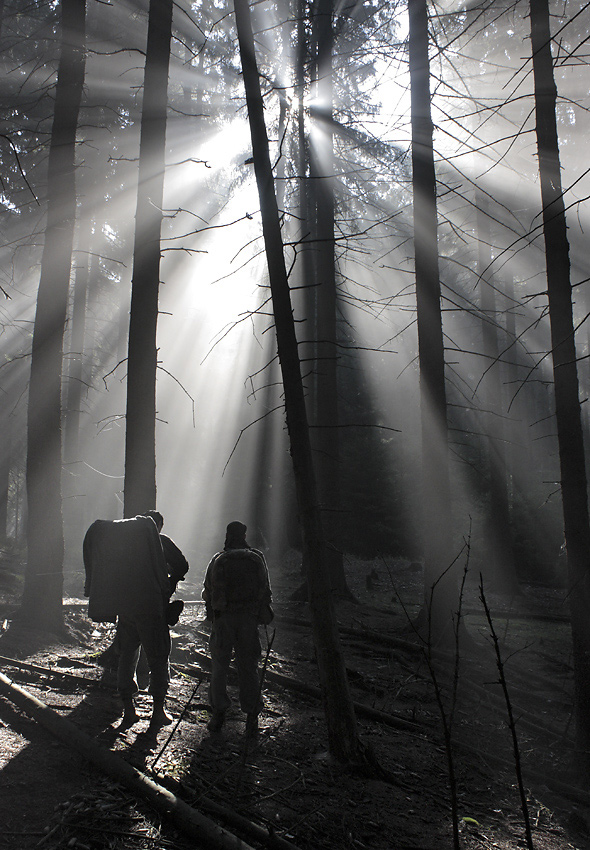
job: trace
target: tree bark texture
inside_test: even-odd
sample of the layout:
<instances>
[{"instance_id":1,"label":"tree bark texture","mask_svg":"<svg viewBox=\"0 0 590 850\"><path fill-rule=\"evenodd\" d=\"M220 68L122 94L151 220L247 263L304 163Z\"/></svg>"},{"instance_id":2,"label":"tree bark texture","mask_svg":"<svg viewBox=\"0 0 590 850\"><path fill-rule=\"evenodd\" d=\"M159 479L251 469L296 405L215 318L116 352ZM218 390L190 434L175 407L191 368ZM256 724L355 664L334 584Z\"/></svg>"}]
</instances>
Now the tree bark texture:
<instances>
[{"instance_id":1,"label":"tree bark texture","mask_svg":"<svg viewBox=\"0 0 590 850\"><path fill-rule=\"evenodd\" d=\"M303 338L300 342L300 356L306 365L307 408L310 419L316 406L316 383L313 368L316 359L317 331L316 255L314 244L317 238L317 211L315 203L315 194L311 191L312 178L310 173L311 159L306 110L306 76L311 50L306 27L306 0L297 0L297 21L296 92L298 100L297 119L297 160L298 166L297 197L299 224L298 238L300 242L296 266L299 286L303 288L302 311L304 316L303 331Z\"/></svg>"},{"instance_id":2,"label":"tree bark texture","mask_svg":"<svg viewBox=\"0 0 590 850\"><path fill-rule=\"evenodd\" d=\"M0 409L0 432L3 436L3 447L0 453L0 542L5 542L8 531L8 505L10 474L11 436L10 423L8 410L7 399L3 397Z\"/></svg>"},{"instance_id":3,"label":"tree bark texture","mask_svg":"<svg viewBox=\"0 0 590 850\"><path fill-rule=\"evenodd\" d=\"M532 0L530 4L537 140L546 259L555 400L561 479L565 541L567 553L569 592L572 626L574 673L574 711L579 746L586 768L590 771L590 620L590 528L583 438L575 347L569 253L561 178L556 115L557 88L554 80L548 0Z\"/></svg>"},{"instance_id":4,"label":"tree bark texture","mask_svg":"<svg viewBox=\"0 0 590 850\"><path fill-rule=\"evenodd\" d=\"M297 44L295 80L296 94L298 99L297 116L297 157L299 177L297 187L298 192L297 199L300 231L298 235L300 242L297 268L299 275L299 285L305 286L304 292L305 340L302 350L305 358L312 362L315 355L316 323L315 260L312 244L315 237L316 211L312 201L310 169L310 155L305 103L306 93L306 70L309 59L310 47L306 29L306 0L297 0ZM315 382L310 381L310 391L307 398L315 406Z\"/></svg>"},{"instance_id":5,"label":"tree bark texture","mask_svg":"<svg viewBox=\"0 0 590 850\"><path fill-rule=\"evenodd\" d=\"M349 595L344 572L340 528L342 520L340 490L340 458L338 385L337 302L335 247L335 202L334 187L332 54L333 50L333 0L319 0L315 13L317 96L320 107L315 121L317 129L315 146L312 147L310 184L314 191L317 214L316 239L316 276L314 289L316 293L316 357L314 365L316 392L315 416L312 424L317 426L312 439L317 459L319 495L323 519L323 525L329 545L328 553L331 583L334 590L342 594Z\"/></svg>"},{"instance_id":6,"label":"tree bark texture","mask_svg":"<svg viewBox=\"0 0 590 850\"><path fill-rule=\"evenodd\" d=\"M487 510L485 521L486 532L485 539L488 543L488 550L486 554L486 571L490 570L487 576L507 593L517 592L515 564L512 542L508 492L504 426L502 416L502 396L500 350L498 335L498 312L496 306L496 285L488 271L492 261L490 244L491 232L487 197L481 192L476 192L479 285L482 320L482 345L487 374L483 378L484 421L488 423L484 430L487 435L487 469L488 487Z\"/></svg>"},{"instance_id":7,"label":"tree bark texture","mask_svg":"<svg viewBox=\"0 0 590 850\"><path fill-rule=\"evenodd\" d=\"M84 534L87 526L84 514L85 496L88 480L80 451L82 424L82 411L88 377L85 356L87 307L89 286L96 273L96 258L92 251L93 223L90 209L82 207L78 228L77 246L73 292L73 300L70 319L71 331L69 339L69 351L66 355L67 375L63 449L64 455L64 467L63 486L64 496L65 564L78 562Z\"/></svg>"},{"instance_id":8,"label":"tree bark texture","mask_svg":"<svg viewBox=\"0 0 590 850\"><path fill-rule=\"evenodd\" d=\"M308 565L308 581L311 616L322 695L328 730L329 751L337 758L347 761L357 759L361 750L354 711L340 643L326 562L326 549L318 503L316 479L313 465L308 424L293 313L284 257L277 202L274 186L249 7L247 0L235 0L234 5L253 150L254 166L261 208L263 231L275 320L278 352L284 388L285 408L303 538L304 558Z\"/></svg>"},{"instance_id":9,"label":"tree bark texture","mask_svg":"<svg viewBox=\"0 0 590 850\"><path fill-rule=\"evenodd\" d=\"M85 384L84 351L86 343L86 324L88 295L90 280L94 277L96 268L96 256L92 253L94 224L90 209L83 207L78 226L77 247L77 259L75 266L72 307L70 320L71 324L64 432L64 458L66 463L74 464L81 460L79 453L81 412Z\"/></svg>"},{"instance_id":10,"label":"tree bark texture","mask_svg":"<svg viewBox=\"0 0 590 850\"><path fill-rule=\"evenodd\" d=\"M172 0L150 0L139 154L139 168L128 351L124 502L124 515L129 518L156 506L156 462L155 451L157 350L156 339L160 274L161 231L165 162L167 96L173 5Z\"/></svg>"},{"instance_id":11,"label":"tree bark texture","mask_svg":"<svg viewBox=\"0 0 590 850\"><path fill-rule=\"evenodd\" d=\"M47 218L33 337L28 409L27 460L26 474L28 509L28 524L27 528L28 558L20 615L48 626L59 626L62 622L63 559L64 549L61 486L62 461L61 392L64 329L66 320L76 208L75 169L75 141L85 70L85 0L61 0L61 50L58 69L54 114L48 161Z\"/></svg>"},{"instance_id":12,"label":"tree bark texture","mask_svg":"<svg viewBox=\"0 0 590 850\"><path fill-rule=\"evenodd\" d=\"M453 591L452 548L446 390L438 252L436 186L431 109L429 58L428 17L426 0L409 0L409 51L411 98L412 163L415 265L422 432L423 518L423 532L425 567L425 603L431 625L444 626L453 612L450 607L457 601Z\"/></svg>"}]
</instances>

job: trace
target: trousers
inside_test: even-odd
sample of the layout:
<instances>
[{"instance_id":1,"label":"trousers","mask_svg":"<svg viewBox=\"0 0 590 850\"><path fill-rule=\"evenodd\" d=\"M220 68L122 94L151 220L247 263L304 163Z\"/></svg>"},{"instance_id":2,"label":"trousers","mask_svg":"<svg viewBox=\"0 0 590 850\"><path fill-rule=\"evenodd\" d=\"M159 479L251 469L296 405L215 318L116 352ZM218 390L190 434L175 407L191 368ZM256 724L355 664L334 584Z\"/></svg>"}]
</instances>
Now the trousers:
<instances>
[{"instance_id":1,"label":"trousers","mask_svg":"<svg viewBox=\"0 0 590 850\"><path fill-rule=\"evenodd\" d=\"M117 678L118 690L122 697L130 697L138 691L136 672L141 647L143 646L150 671L149 692L155 700L163 700L167 693L170 679L169 672L170 635L168 625L164 616L160 614L151 616L133 617L119 616L117 631L120 651Z\"/></svg>"},{"instance_id":2,"label":"trousers","mask_svg":"<svg viewBox=\"0 0 590 850\"><path fill-rule=\"evenodd\" d=\"M258 714L262 706L260 695L260 683L258 673L258 664L261 654L261 647L256 616L250 613L229 611L216 616L213 622L209 644L212 664L212 671L209 690L209 702L213 711L225 712L231 704L227 691L227 676L233 652L234 653L238 670L239 694L241 710L245 712Z\"/></svg>"}]
</instances>

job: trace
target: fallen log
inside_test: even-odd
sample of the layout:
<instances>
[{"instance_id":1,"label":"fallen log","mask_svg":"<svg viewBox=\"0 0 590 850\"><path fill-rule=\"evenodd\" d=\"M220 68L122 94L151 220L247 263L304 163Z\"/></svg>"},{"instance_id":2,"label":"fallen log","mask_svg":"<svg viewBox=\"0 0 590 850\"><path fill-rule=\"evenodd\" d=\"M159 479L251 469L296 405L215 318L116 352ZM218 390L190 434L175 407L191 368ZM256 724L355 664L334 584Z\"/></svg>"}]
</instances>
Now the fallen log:
<instances>
[{"instance_id":1,"label":"fallen log","mask_svg":"<svg viewBox=\"0 0 590 850\"><path fill-rule=\"evenodd\" d=\"M422 727L418 724L360 703L355 702L354 706L357 717L363 717L393 728L414 733L419 732ZM320 699L321 695L319 688L283 675L267 669L264 678L272 685L273 683L290 690ZM528 712L518 708L518 726L544 736L552 734L559 738L559 733ZM488 703L501 711L505 707L502 698L470 680L468 687L474 692L482 694ZM206 668L210 668L211 663L208 655L197 650L193 650L192 655L196 656L204 663ZM205 672L202 667L196 667L191 670L190 665L184 668L191 674ZM197 631L200 636L207 638L207 633ZM564 743L571 746L571 742L565 738Z\"/></svg>"},{"instance_id":2,"label":"fallen log","mask_svg":"<svg viewBox=\"0 0 590 850\"><path fill-rule=\"evenodd\" d=\"M146 800L158 811L166 816L188 836L201 844L204 850L252 850L251 846L208 818L111 751L101 747L71 722L60 716L34 696L0 673L0 694L20 708L62 742L78 751L89 761L115 780Z\"/></svg>"},{"instance_id":3,"label":"fallen log","mask_svg":"<svg viewBox=\"0 0 590 850\"><path fill-rule=\"evenodd\" d=\"M525 767L525 775L529 782L546 787L558 794L586 807L590 807L590 794L584 790L571 785L556 778L547 776ZM354 703L358 716L365 716L395 728L404 728L415 733L420 730L420 726L361 704ZM487 760L508 770L514 769L514 764L501 756L490 752L483 753L476 748L456 739L452 742L460 750L482 760ZM287 688L319 698L320 694L319 688L305 684L273 672L267 669L265 678L272 679ZM206 654L198 651L193 651L206 665L210 667L210 659ZM543 727L542 731L547 732ZM196 668L201 672L201 668Z\"/></svg>"},{"instance_id":4,"label":"fallen log","mask_svg":"<svg viewBox=\"0 0 590 850\"><path fill-rule=\"evenodd\" d=\"M0 664L52 677L57 676L76 681L80 683L96 685L102 685L101 679L87 677L49 667L34 664L3 656L0 656Z\"/></svg>"},{"instance_id":5,"label":"fallen log","mask_svg":"<svg viewBox=\"0 0 590 850\"><path fill-rule=\"evenodd\" d=\"M368 629L355 629L338 624L338 629L340 634L361 639L366 642L392 648L400 649L408 652L413 655L423 650L419 643ZM309 620L292 617L280 614L276 614L275 619L277 623L307 628L311 627Z\"/></svg>"},{"instance_id":6,"label":"fallen log","mask_svg":"<svg viewBox=\"0 0 590 850\"><path fill-rule=\"evenodd\" d=\"M415 733L420 731L420 726L413 722L354 701L354 709L358 717L364 717L399 730ZM267 668L265 674L265 679L270 683L277 684L289 690L295 691L321 700L321 692L318 687L299 681L275 672ZM195 656L209 668L211 664L208 654L193 649L191 654ZM208 637L205 633L197 632L197 634Z\"/></svg>"},{"instance_id":7,"label":"fallen log","mask_svg":"<svg viewBox=\"0 0 590 850\"><path fill-rule=\"evenodd\" d=\"M358 638L374 644L398 648L411 653L424 652L424 648L417 643L386 635L370 630L361 630L338 626L341 634ZM516 704L515 708L518 715L518 725L531 731L543 735L552 734L559 738L561 734L552 729L531 713ZM505 707L502 697L493 693L469 679L468 687L472 690L483 695L488 702L492 703L501 710ZM309 621L280 615L274 618L277 622L300 627L310 628ZM545 682L548 687L555 684L546 677L537 676L537 682ZM359 717L364 712L371 712L376 711L355 702L355 706L360 705ZM313 695L310 690L302 690L301 683L295 683L292 689ZM448 653L438 650L432 650L443 658L448 658ZM565 739L564 743L573 746L573 741ZM269 671L267 678L275 677L279 674L273 674ZM380 720L377 715L373 715L372 719ZM201 636L206 637L206 633L198 632ZM526 671L526 675L530 677L530 671Z\"/></svg>"},{"instance_id":8,"label":"fallen log","mask_svg":"<svg viewBox=\"0 0 590 850\"><path fill-rule=\"evenodd\" d=\"M237 812L222 805L206 797L199 796L199 805L206 811L239 830L243 833L275 850L299 850L294 844L246 818ZM178 779L167 777L157 777L169 790L182 792L186 795L191 793L191 789Z\"/></svg>"}]
</instances>

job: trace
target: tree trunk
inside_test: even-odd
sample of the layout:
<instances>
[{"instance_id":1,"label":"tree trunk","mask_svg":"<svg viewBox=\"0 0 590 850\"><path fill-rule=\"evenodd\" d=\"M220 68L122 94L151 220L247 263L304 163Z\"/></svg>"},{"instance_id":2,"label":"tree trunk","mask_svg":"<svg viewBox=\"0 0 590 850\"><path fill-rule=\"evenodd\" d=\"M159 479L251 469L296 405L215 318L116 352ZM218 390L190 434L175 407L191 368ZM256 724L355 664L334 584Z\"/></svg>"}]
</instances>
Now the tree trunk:
<instances>
[{"instance_id":1,"label":"tree trunk","mask_svg":"<svg viewBox=\"0 0 590 850\"><path fill-rule=\"evenodd\" d=\"M422 434L423 547L425 563L425 603L419 619L420 626L426 625L437 639L449 623L457 601L455 571L449 568L452 561L452 547L447 414L437 232L436 184L430 99L428 43L428 17L426 0L409 0L409 52L411 97L412 163L415 263Z\"/></svg>"},{"instance_id":2,"label":"tree trunk","mask_svg":"<svg viewBox=\"0 0 590 850\"><path fill-rule=\"evenodd\" d=\"M84 351L86 340L86 320L89 283L95 272L96 261L92 253L93 222L90 209L86 208L82 214L78 229L77 249L78 257L75 267L75 273L71 314L71 327L64 430L64 459L66 464L76 464L79 460L80 423L84 381Z\"/></svg>"},{"instance_id":3,"label":"tree trunk","mask_svg":"<svg viewBox=\"0 0 590 850\"><path fill-rule=\"evenodd\" d=\"M305 287L304 303L305 327L305 359L309 363L307 404L313 451L315 456L323 527L329 544L327 554L332 589L342 596L351 597L344 572L340 530L341 522L339 423L337 379L337 303L334 226L335 202L332 180L333 170L332 94L333 0L322 0L313 16L313 36L311 48L307 42L303 1L298 4L296 87L299 100L298 111L299 206L301 250L301 282ZM323 105L314 114L316 128L315 143L309 144L305 129L305 66L308 53L314 53L312 65L315 76L315 99ZM294 593L294 598L308 595L305 584Z\"/></svg>"},{"instance_id":4,"label":"tree trunk","mask_svg":"<svg viewBox=\"0 0 590 850\"><path fill-rule=\"evenodd\" d=\"M3 436L3 446L0 452L0 544L6 541L8 531L8 503L10 475L11 437L9 414L7 400L4 396L0 409L0 432Z\"/></svg>"},{"instance_id":5,"label":"tree trunk","mask_svg":"<svg viewBox=\"0 0 590 850\"><path fill-rule=\"evenodd\" d=\"M507 469L505 443L505 431L502 416L502 395L500 353L498 338L498 313L496 307L496 293L493 280L489 279L488 272L491 263L490 224L487 199L482 192L476 192L478 252L478 264L482 328L483 351L487 372L483 379L484 421L488 422L485 432L487 436L488 497L485 521L486 570L485 575L502 591L513 594L518 591L512 542L507 480Z\"/></svg>"},{"instance_id":6,"label":"tree trunk","mask_svg":"<svg viewBox=\"0 0 590 850\"><path fill-rule=\"evenodd\" d=\"M262 222L285 399L285 408L304 544L304 557L307 564L311 617L323 700L328 730L328 745L333 756L346 761L360 759L361 747L338 632L326 561L326 549L320 516L296 334L284 257L278 210L272 172L249 8L247 0L235 0L236 21L252 142L255 172L261 208Z\"/></svg>"},{"instance_id":7,"label":"tree trunk","mask_svg":"<svg viewBox=\"0 0 590 850\"><path fill-rule=\"evenodd\" d=\"M574 682L574 711L579 749L586 769L590 770L590 635L590 529L583 438L579 398L573 318L569 252L561 178L556 116L557 89L554 81L548 0L531 0L531 28L535 93L536 126L543 216L556 414L560 465L565 540L566 544L573 644Z\"/></svg>"},{"instance_id":8,"label":"tree trunk","mask_svg":"<svg viewBox=\"0 0 590 850\"><path fill-rule=\"evenodd\" d=\"M150 0L140 139L138 189L135 230L128 354L124 498L124 516L130 517L156 507L156 469L155 446L157 351L156 343L160 266L160 245L164 181L167 95L173 4L172 0Z\"/></svg>"},{"instance_id":9,"label":"tree trunk","mask_svg":"<svg viewBox=\"0 0 590 850\"><path fill-rule=\"evenodd\" d=\"M333 35L333 0L320 0L314 16L317 45L316 71L317 75L317 94L320 110L316 117L316 132L311 161L311 182L316 198L317 219L315 252L316 256L317 329L315 371L316 399L314 424L317 428L313 440L317 455L319 494L327 540L329 544L328 552L331 586L336 592L345 596L350 596L345 577L341 544L342 505L340 495L340 470L337 327L337 300L334 223L335 217L333 134L333 92L332 69Z\"/></svg>"},{"instance_id":10,"label":"tree trunk","mask_svg":"<svg viewBox=\"0 0 590 850\"><path fill-rule=\"evenodd\" d=\"M275 463L277 457L273 452L275 421L271 412L277 405L276 388L279 380L275 360L274 340L267 336L263 351L263 359L267 361L265 368L267 374L266 383L257 393L260 407L264 412L264 417L258 425L255 445L252 454L252 494L247 514L246 525L256 531L248 537L260 541L254 545L261 547L264 540L264 546L269 547L272 528L271 514L273 502L277 501L277 493L272 488L273 479L280 473ZM284 209L285 179L285 157L282 153L277 164L277 205L280 211ZM280 101L278 132L278 138L283 141L287 128L287 102L283 95L279 93Z\"/></svg>"},{"instance_id":11,"label":"tree trunk","mask_svg":"<svg viewBox=\"0 0 590 850\"><path fill-rule=\"evenodd\" d=\"M83 505L86 479L85 470L80 453L80 441L81 419L85 379L85 361L84 352L86 337L86 318L89 281L93 277L96 261L91 252L93 223L89 208L84 208L78 230L78 257L75 267L73 302L71 313L71 327L64 428L64 519L65 565L78 563L85 529Z\"/></svg>"},{"instance_id":12,"label":"tree trunk","mask_svg":"<svg viewBox=\"0 0 590 850\"><path fill-rule=\"evenodd\" d=\"M61 488L62 454L61 429L61 388L64 328L66 319L76 208L75 175L75 140L85 69L85 0L62 0L61 9L62 44L58 70L54 114L48 162L47 219L33 338L29 393L26 476L28 505L28 557L21 611L23 617L46 627L58 627L63 624L62 603L64 545Z\"/></svg>"}]
</instances>

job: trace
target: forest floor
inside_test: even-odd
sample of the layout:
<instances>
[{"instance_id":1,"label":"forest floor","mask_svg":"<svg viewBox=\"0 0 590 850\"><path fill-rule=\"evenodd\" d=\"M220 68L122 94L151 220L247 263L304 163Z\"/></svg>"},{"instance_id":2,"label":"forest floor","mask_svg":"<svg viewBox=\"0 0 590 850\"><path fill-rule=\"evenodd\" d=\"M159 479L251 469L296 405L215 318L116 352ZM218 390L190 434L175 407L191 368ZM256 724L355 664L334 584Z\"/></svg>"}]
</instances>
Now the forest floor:
<instances>
[{"instance_id":1,"label":"forest floor","mask_svg":"<svg viewBox=\"0 0 590 850\"><path fill-rule=\"evenodd\" d=\"M74 596L66 600L66 631L59 636L19 628L10 620L18 599L17 588L7 589L0 599L0 670L100 744L175 791L179 797L209 817L215 804L259 825L299 850L443 850L453 847L450 787L442 719L451 724L460 846L466 850L526 848L523 808L516 779L512 742L489 631L475 582L467 581L464 597L465 635L461 635L458 667L452 651L433 655L434 668L429 670L428 655L407 624L420 603L421 575L415 566L399 559L388 564L350 560L346 570L356 601L337 602L337 610L354 701L382 713L357 712L360 735L387 773L383 776L344 768L327 757L324 715L318 697L292 688L294 682L318 686L306 605L288 601L301 578L294 558L272 574L276 619L268 632L275 635L269 657L260 734L254 743L244 736L244 720L236 700L221 735L207 731L207 637L198 583L181 585L179 595L188 601L180 621L173 629L172 670L169 710L179 722L151 736L147 730L152 701L144 691L139 698L141 721L125 731L118 728L121 711L112 672L98 665L97 655L110 644L113 629L88 621L84 601ZM517 730L533 845L538 850L590 849L590 792L576 777L571 710L572 676L570 638L563 591L555 588L526 586L513 599L491 592L488 597L501 648ZM42 848L186 850L213 845L198 841L50 733L4 697L0 695L0 846L20 850ZM229 817L215 815L214 820L242 838L248 848L265 846L256 838L240 830Z\"/></svg>"}]
</instances>

